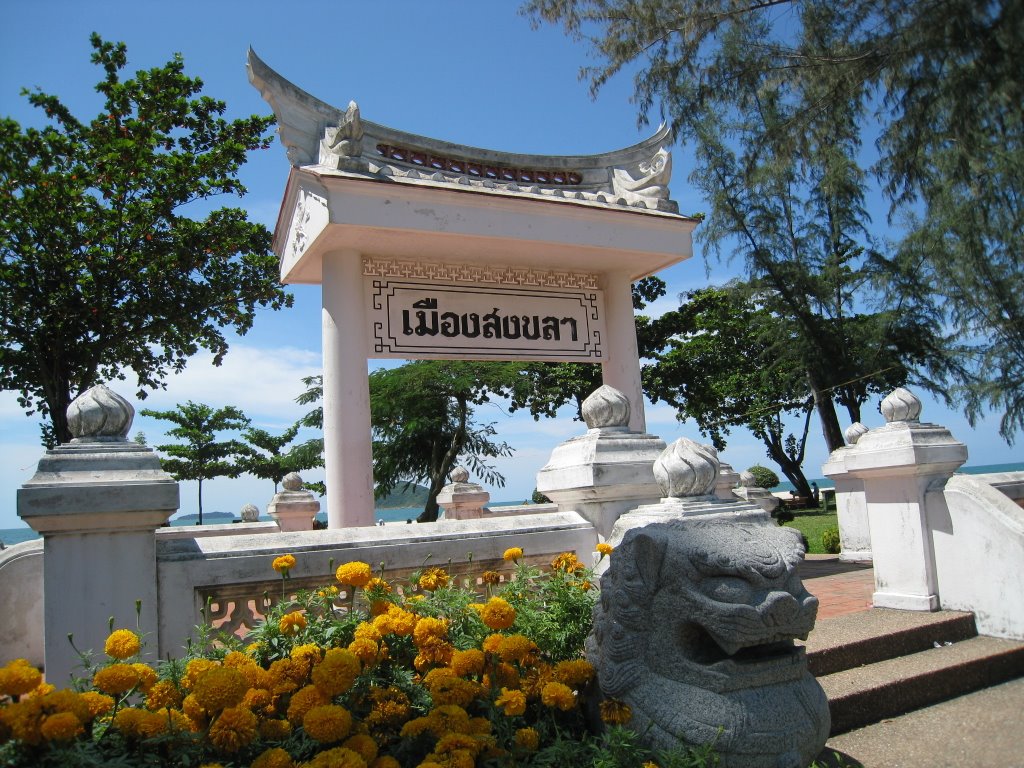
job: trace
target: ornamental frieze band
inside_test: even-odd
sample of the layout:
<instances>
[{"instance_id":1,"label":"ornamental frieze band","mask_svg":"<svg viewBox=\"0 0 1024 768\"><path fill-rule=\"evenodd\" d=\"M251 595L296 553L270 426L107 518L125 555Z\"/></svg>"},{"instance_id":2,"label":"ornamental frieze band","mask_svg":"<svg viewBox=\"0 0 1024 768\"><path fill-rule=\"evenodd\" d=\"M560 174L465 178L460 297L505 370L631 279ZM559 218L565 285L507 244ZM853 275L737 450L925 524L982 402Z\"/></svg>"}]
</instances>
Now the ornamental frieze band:
<instances>
[{"instance_id":1,"label":"ornamental frieze band","mask_svg":"<svg viewBox=\"0 0 1024 768\"><path fill-rule=\"evenodd\" d=\"M389 279L405 279L441 282L487 284L559 289L598 290L598 280L595 274L544 270L515 267L439 263L363 258L363 273L365 277Z\"/></svg>"}]
</instances>

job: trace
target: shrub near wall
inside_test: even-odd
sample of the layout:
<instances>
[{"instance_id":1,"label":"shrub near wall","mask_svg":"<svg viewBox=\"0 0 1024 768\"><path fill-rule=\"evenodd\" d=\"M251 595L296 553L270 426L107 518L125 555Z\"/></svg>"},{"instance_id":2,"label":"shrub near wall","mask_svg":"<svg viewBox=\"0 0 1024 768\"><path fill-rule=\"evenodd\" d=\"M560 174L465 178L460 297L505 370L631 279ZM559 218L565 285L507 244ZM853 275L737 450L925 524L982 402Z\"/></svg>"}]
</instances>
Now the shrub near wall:
<instances>
[{"instance_id":1,"label":"shrub near wall","mask_svg":"<svg viewBox=\"0 0 1024 768\"><path fill-rule=\"evenodd\" d=\"M628 728L630 709L610 699L596 704L593 668L581 656L596 595L587 569L570 553L556 557L547 573L518 563L522 550L510 549L504 555L513 570L504 575L491 571L481 574L479 589L452 584L447 570L427 567L406 584L393 584L364 563L346 563L337 569L337 584L301 594L293 603L280 602L248 638L216 637L207 628L185 658L160 662L154 669L137 661L143 638L123 628L109 634L103 661L86 665L76 690L52 690L28 664L15 660L0 670L0 765L18 766L251 766L258 768L450 768L596 765L606 768L678 768L710 764L711 748L651 754ZM282 575L282 592L295 559L287 554L269 564ZM588 723L585 712L601 713Z\"/></svg>"}]
</instances>

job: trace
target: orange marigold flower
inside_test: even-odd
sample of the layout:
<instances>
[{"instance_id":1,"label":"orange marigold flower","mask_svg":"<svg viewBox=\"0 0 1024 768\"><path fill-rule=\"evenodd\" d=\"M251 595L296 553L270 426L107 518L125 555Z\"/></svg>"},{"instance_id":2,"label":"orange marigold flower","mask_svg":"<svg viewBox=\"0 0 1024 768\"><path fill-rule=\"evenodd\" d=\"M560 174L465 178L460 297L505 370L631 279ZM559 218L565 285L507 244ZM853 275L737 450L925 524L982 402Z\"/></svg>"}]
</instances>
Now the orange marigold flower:
<instances>
[{"instance_id":1,"label":"orange marigold flower","mask_svg":"<svg viewBox=\"0 0 1024 768\"><path fill-rule=\"evenodd\" d=\"M495 633L488 636L483 642L481 647L486 653L497 654L505 635Z\"/></svg>"},{"instance_id":2,"label":"orange marigold flower","mask_svg":"<svg viewBox=\"0 0 1024 768\"><path fill-rule=\"evenodd\" d=\"M149 691L146 701L147 708L153 711L168 708L176 708L180 706L183 699L183 695L178 689L172 680L161 680L154 684Z\"/></svg>"},{"instance_id":3,"label":"orange marigold flower","mask_svg":"<svg viewBox=\"0 0 1024 768\"><path fill-rule=\"evenodd\" d=\"M505 688L503 687L499 696L495 701L495 705L500 708L505 716L510 717L523 715L525 713L527 701L525 695L521 690Z\"/></svg>"},{"instance_id":4,"label":"orange marigold flower","mask_svg":"<svg viewBox=\"0 0 1024 768\"><path fill-rule=\"evenodd\" d=\"M322 743L331 743L339 741L349 734L352 724L352 717L348 710L338 705L328 704L314 707L307 712L303 719L303 729L310 738Z\"/></svg>"},{"instance_id":5,"label":"orange marigold flower","mask_svg":"<svg viewBox=\"0 0 1024 768\"><path fill-rule=\"evenodd\" d=\"M184 690L191 691L196 681L201 674L209 669L220 666L217 661L201 658L196 658L188 661L181 683Z\"/></svg>"},{"instance_id":6,"label":"orange marigold flower","mask_svg":"<svg viewBox=\"0 0 1024 768\"><path fill-rule=\"evenodd\" d=\"M314 667L312 674L312 683L327 696L332 698L350 689L361 670L361 665L357 656L346 649L332 648L327 651L322 661Z\"/></svg>"},{"instance_id":7,"label":"orange marigold flower","mask_svg":"<svg viewBox=\"0 0 1024 768\"><path fill-rule=\"evenodd\" d=\"M553 672L555 678L569 687L578 689L587 684L594 677L594 668L585 658L558 662L555 666Z\"/></svg>"},{"instance_id":8,"label":"orange marigold flower","mask_svg":"<svg viewBox=\"0 0 1024 768\"><path fill-rule=\"evenodd\" d=\"M123 708L116 713L112 722L113 727L129 738L140 739L150 738L166 731L167 727L166 719L161 715L144 709L132 708Z\"/></svg>"},{"instance_id":9,"label":"orange marigold flower","mask_svg":"<svg viewBox=\"0 0 1024 768\"><path fill-rule=\"evenodd\" d=\"M437 567L430 567L423 572L418 580L418 584L419 588L427 591L435 591L448 585L449 581L449 575L444 569Z\"/></svg>"},{"instance_id":10,"label":"orange marigold flower","mask_svg":"<svg viewBox=\"0 0 1024 768\"><path fill-rule=\"evenodd\" d=\"M258 720L252 712L243 707L232 707L223 710L217 719L212 723L207 734L208 740L219 750L226 753L236 752L251 743L257 737Z\"/></svg>"},{"instance_id":11,"label":"orange marigold flower","mask_svg":"<svg viewBox=\"0 0 1024 768\"><path fill-rule=\"evenodd\" d=\"M330 704L330 698L317 687L310 685L295 692L292 696L287 709L287 719L294 726L301 725L305 714L315 706Z\"/></svg>"},{"instance_id":12,"label":"orange marigold flower","mask_svg":"<svg viewBox=\"0 0 1024 768\"><path fill-rule=\"evenodd\" d=\"M185 715L195 724L200 727L205 727L207 719L207 714L203 708L197 702L194 695L190 694L182 700L181 708Z\"/></svg>"},{"instance_id":13,"label":"orange marigold flower","mask_svg":"<svg viewBox=\"0 0 1024 768\"><path fill-rule=\"evenodd\" d=\"M293 647L290 653L290 658L295 660L304 661L308 661L311 669L313 664L318 663L322 659L324 651L320 646L314 643L309 643L298 645Z\"/></svg>"},{"instance_id":14,"label":"orange marigold flower","mask_svg":"<svg viewBox=\"0 0 1024 768\"><path fill-rule=\"evenodd\" d=\"M457 705L450 704L436 707L432 710L428 717L431 722L431 730L439 736L449 733L468 733L470 729L470 719L465 709Z\"/></svg>"},{"instance_id":15,"label":"orange marigold flower","mask_svg":"<svg viewBox=\"0 0 1024 768\"><path fill-rule=\"evenodd\" d=\"M516 731L514 738L514 743L517 748L527 752L532 752L536 751L539 745L539 734L534 728L521 728Z\"/></svg>"},{"instance_id":16,"label":"orange marigold flower","mask_svg":"<svg viewBox=\"0 0 1024 768\"><path fill-rule=\"evenodd\" d=\"M63 742L72 740L85 731L82 723L72 712L58 712L45 718L40 727L40 732L43 739L52 742Z\"/></svg>"},{"instance_id":17,"label":"orange marigold flower","mask_svg":"<svg viewBox=\"0 0 1024 768\"><path fill-rule=\"evenodd\" d=\"M141 642L139 636L133 631L126 629L119 629L110 634L106 640L104 650L107 655L118 660L123 660L138 654L141 648Z\"/></svg>"},{"instance_id":18,"label":"orange marigold flower","mask_svg":"<svg viewBox=\"0 0 1024 768\"><path fill-rule=\"evenodd\" d=\"M158 674L149 665L141 662L136 662L131 665L138 675L139 681L138 687L141 692L147 694L152 687L158 680Z\"/></svg>"},{"instance_id":19,"label":"orange marigold flower","mask_svg":"<svg viewBox=\"0 0 1024 768\"><path fill-rule=\"evenodd\" d=\"M336 580L342 584L354 587L363 587L367 585L372 577L372 570L368 564L363 562L356 561L340 565L336 571Z\"/></svg>"},{"instance_id":20,"label":"orange marigold flower","mask_svg":"<svg viewBox=\"0 0 1024 768\"><path fill-rule=\"evenodd\" d=\"M336 747L319 753L308 763L303 764L303 768L366 768L366 763L358 754L345 747Z\"/></svg>"},{"instance_id":21,"label":"orange marigold flower","mask_svg":"<svg viewBox=\"0 0 1024 768\"><path fill-rule=\"evenodd\" d=\"M498 597L492 597L480 610L480 615L482 620L487 627L493 630L500 630L510 628L515 620L516 614L515 610L505 599Z\"/></svg>"},{"instance_id":22,"label":"orange marigold flower","mask_svg":"<svg viewBox=\"0 0 1024 768\"><path fill-rule=\"evenodd\" d=\"M513 547L505 550L503 554L503 558L506 562L511 561L519 562L517 561L523 557L523 550L518 547Z\"/></svg>"},{"instance_id":23,"label":"orange marigold flower","mask_svg":"<svg viewBox=\"0 0 1024 768\"><path fill-rule=\"evenodd\" d=\"M585 569L583 563L579 561L575 554L571 552L564 552L555 557L550 564L553 571L563 571L569 573L573 573Z\"/></svg>"},{"instance_id":24,"label":"orange marigold flower","mask_svg":"<svg viewBox=\"0 0 1024 768\"><path fill-rule=\"evenodd\" d=\"M445 755L460 751L476 754L483 745L470 735L465 733L449 733L440 738L434 748L434 752L439 755Z\"/></svg>"},{"instance_id":25,"label":"orange marigold flower","mask_svg":"<svg viewBox=\"0 0 1024 768\"><path fill-rule=\"evenodd\" d=\"M599 704L600 717L603 722L610 725L623 725L629 722L632 717L632 712L630 707L625 703L615 699L605 699Z\"/></svg>"},{"instance_id":26,"label":"orange marigold flower","mask_svg":"<svg viewBox=\"0 0 1024 768\"><path fill-rule=\"evenodd\" d=\"M381 634L393 634L401 636L407 636L412 634L420 619L417 615L391 603L388 607L387 612L374 618L373 624Z\"/></svg>"},{"instance_id":27,"label":"orange marigold flower","mask_svg":"<svg viewBox=\"0 0 1024 768\"><path fill-rule=\"evenodd\" d=\"M251 764L250 768L293 768L294 762L292 758L288 752L282 748L278 747L274 747L266 750L256 757Z\"/></svg>"},{"instance_id":28,"label":"orange marigold flower","mask_svg":"<svg viewBox=\"0 0 1024 768\"><path fill-rule=\"evenodd\" d=\"M200 706L210 714L214 714L224 709L237 706L243 699L248 689L248 685L245 678L239 670L231 667L220 667L205 671L197 680L193 690L193 694Z\"/></svg>"},{"instance_id":29,"label":"orange marigold flower","mask_svg":"<svg viewBox=\"0 0 1024 768\"><path fill-rule=\"evenodd\" d=\"M259 725L259 734L262 739L266 741L282 741L288 737L292 731L291 723L287 720L275 719L267 719L261 721Z\"/></svg>"},{"instance_id":30,"label":"orange marigold flower","mask_svg":"<svg viewBox=\"0 0 1024 768\"><path fill-rule=\"evenodd\" d=\"M550 708L555 708L565 711L569 711L575 707L576 701L573 691L562 683L552 681L545 684L541 690L541 700L544 705Z\"/></svg>"},{"instance_id":31,"label":"orange marigold flower","mask_svg":"<svg viewBox=\"0 0 1024 768\"><path fill-rule=\"evenodd\" d=\"M296 564L296 558L290 554L285 554L274 559L272 563L273 569L279 573L286 575Z\"/></svg>"},{"instance_id":32,"label":"orange marigold flower","mask_svg":"<svg viewBox=\"0 0 1024 768\"><path fill-rule=\"evenodd\" d=\"M370 665L374 663L379 659L380 653L380 649L379 644L369 639L357 637L349 644L347 648L352 654L356 656L363 665Z\"/></svg>"},{"instance_id":33,"label":"orange marigold flower","mask_svg":"<svg viewBox=\"0 0 1024 768\"><path fill-rule=\"evenodd\" d=\"M510 664L502 662L494 666L491 673L484 675L483 681L483 685L490 688L499 687L519 688L521 680L520 676L515 667Z\"/></svg>"},{"instance_id":34,"label":"orange marigold flower","mask_svg":"<svg viewBox=\"0 0 1024 768\"><path fill-rule=\"evenodd\" d=\"M431 641L440 640L444 639L447 635L449 625L447 620L429 617L424 617L417 622L413 631L413 639L415 644L421 648L431 643Z\"/></svg>"},{"instance_id":35,"label":"orange marigold flower","mask_svg":"<svg viewBox=\"0 0 1024 768\"><path fill-rule=\"evenodd\" d=\"M503 637L496 654L502 659L502 661L511 663L515 662L522 663L526 662L538 652L538 646L522 634L516 634Z\"/></svg>"},{"instance_id":36,"label":"orange marigold flower","mask_svg":"<svg viewBox=\"0 0 1024 768\"><path fill-rule=\"evenodd\" d=\"M605 542L601 542L596 546L596 550L600 555L605 556L609 556L614 550L613 546Z\"/></svg>"},{"instance_id":37,"label":"orange marigold flower","mask_svg":"<svg viewBox=\"0 0 1024 768\"><path fill-rule=\"evenodd\" d=\"M26 659L20 658L12 661L0 669L0 695L17 696L27 694L39 686L42 681L42 675L39 670L31 666Z\"/></svg>"},{"instance_id":38,"label":"orange marigold flower","mask_svg":"<svg viewBox=\"0 0 1024 768\"><path fill-rule=\"evenodd\" d=\"M393 590L391 585L384 579L377 577L372 577L367 583L364 589L368 592L375 592L379 594L391 594Z\"/></svg>"},{"instance_id":39,"label":"orange marigold flower","mask_svg":"<svg viewBox=\"0 0 1024 768\"><path fill-rule=\"evenodd\" d=\"M492 570L487 570L482 573L481 577L483 584L496 585L500 583L501 577L500 573Z\"/></svg>"},{"instance_id":40,"label":"orange marigold flower","mask_svg":"<svg viewBox=\"0 0 1024 768\"><path fill-rule=\"evenodd\" d=\"M342 746L358 754L362 759L368 763L372 762L377 756L379 748L375 740L370 736L366 734L357 734L349 737Z\"/></svg>"},{"instance_id":41,"label":"orange marigold flower","mask_svg":"<svg viewBox=\"0 0 1024 768\"><path fill-rule=\"evenodd\" d=\"M93 680L93 687L102 692L116 696L128 692L140 684L139 672L131 665L127 664L115 663L100 669L95 673Z\"/></svg>"},{"instance_id":42,"label":"orange marigold flower","mask_svg":"<svg viewBox=\"0 0 1024 768\"><path fill-rule=\"evenodd\" d=\"M298 611L294 611L283 615L279 622L279 630L284 634L296 634L307 627L307 621L304 615Z\"/></svg>"},{"instance_id":43,"label":"orange marigold flower","mask_svg":"<svg viewBox=\"0 0 1024 768\"><path fill-rule=\"evenodd\" d=\"M464 677L480 675L483 671L485 663L485 656L482 650L476 649L470 649L466 650L457 650L453 652L450 666L456 675Z\"/></svg>"},{"instance_id":44,"label":"orange marigold flower","mask_svg":"<svg viewBox=\"0 0 1024 768\"><path fill-rule=\"evenodd\" d=\"M456 704L462 707L467 707L481 692L478 684L457 676L452 669L444 667L431 670L425 677L423 682L430 694L435 706L447 704Z\"/></svg>"},{"instance_id":45,"label":"orange marigold flower","mask_svg":"<svg viewBox=\"0 0 1024 768\"><path fill-rule=\"evenodd\" d=\"M379 756L369 764L368 768L401 768L400 764L397 759L389 755L382 756Z\"/></svg>"},{"instance_id":46,"label":"orange marigold flower","mask_svg":"<svg viewBox=\"0 0 1024 768\"><path fill-rule=\"evenodd\" d=\"M93 691L87 691L80 694L81 700L88 706L89 721L106 714L112 710L115 702L113 697L109 696Z\"/></svg>"}]
</instances>

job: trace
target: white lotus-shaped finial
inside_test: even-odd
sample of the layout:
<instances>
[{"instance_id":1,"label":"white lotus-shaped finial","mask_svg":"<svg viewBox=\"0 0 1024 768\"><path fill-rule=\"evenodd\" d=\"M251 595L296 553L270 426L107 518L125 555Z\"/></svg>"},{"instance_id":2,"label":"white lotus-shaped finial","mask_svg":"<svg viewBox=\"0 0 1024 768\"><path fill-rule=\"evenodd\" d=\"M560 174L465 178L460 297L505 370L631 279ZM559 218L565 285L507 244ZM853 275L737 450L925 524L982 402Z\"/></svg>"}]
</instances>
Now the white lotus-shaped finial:
<instances>
[{"instance_id":1,"label":"white lotus-shaped finial","mask_svg":"<svg viewBox=\"0 0 1024 768\"><path fill-rule=\"evenodd\" d=\"M83 441L105 440L110 441L125 441L132 424L134 416L134 408L127 400L100 383L85 391L70 404L67 410L68 428L75 439Z\"/></svg>"},{"instance_id":2,"label":"white lotus-shaped finial","mask_svg":"<svg viewBox=\"0 0 1024 768\"><path fill-rule=\"evenodd\" d=\"M899 422L917 422L921 413L922 405L920 400L907 389L901 387L896 389L889 395L882 400L880 408L882 414L888 423Z\"/></svg>"},{"instance_id":3,"label":"white lotus-shaped finial","mask_svg":"<svg viewBox=\"0 0 1024 768\"><path fill-rule=\"evenodd\" d=\"M679 438L665 449L654 463L653 472L665 498L676 498L708 495L716 482L720 464L716 449L685 438Z\"/></svg>"},{"instance_id":4,"label":"white lotus-shaped finial","mask_svg":"<svg viewBox=\"0 0 1024 768\"><path fill-rule=\"evenodd\" d=\"M300 475L296 472L288 472L282 479L281 484L286 491L297 491L302 490L303 481Z\"/></svg>"},{"instance_id":5,"label":"white lotus-shaped finial","mask_svg":"<svg viewBox=\"0 0 1024 768\"><path fill-rule=\"evenodd\" d=\"M584 400L581 410L585 422L590 429L610 427L628 427L630 415L630 406L628 398L620 391L608 385L602 385Z\"/></svg>"},{"instance_id":6,"label":"white lotus-shaped finial","mask_svg":"<svg viewBox=\"0 0 1024 768\"><path fill-rule=\"evenodd\" d=\"M869 431L866 426L859 422L854 422L851 426L846 429L844 433L845 438L848 444L853 445L865 434Z\"/></svg>"}]
</instances>

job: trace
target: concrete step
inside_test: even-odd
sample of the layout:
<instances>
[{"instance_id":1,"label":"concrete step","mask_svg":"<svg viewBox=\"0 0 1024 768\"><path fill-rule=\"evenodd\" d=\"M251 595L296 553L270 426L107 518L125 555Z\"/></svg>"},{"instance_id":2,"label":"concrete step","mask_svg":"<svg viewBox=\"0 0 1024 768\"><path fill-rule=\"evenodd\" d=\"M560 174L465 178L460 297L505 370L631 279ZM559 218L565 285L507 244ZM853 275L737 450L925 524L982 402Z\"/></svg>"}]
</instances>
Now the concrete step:
<instances>
[{"instance_id":1,"label":"concrete step","mask_svg":"<svg viewBox=\"0 0 1024 768\"><path fill-rule=\"evenodd\" d=\"M973 614L953 611L921 612L874 608L869 610L848 614L818 622L805 644L810 672L817 677L922 651L950 642L955 643L977 635Z\"/></svg>"},{"instance_id":2,"label":"concrete step","mask_svg":"<svg viewBox=\"0 0 1024 768\"><path fill-rule=\"evenodd\" d=\"M832 722L832 736L841 733L1024 675L1024 643L982 636L978 636L930 649L820 676L818 680L828 697Z\"/></svg>"}]
</instances>

